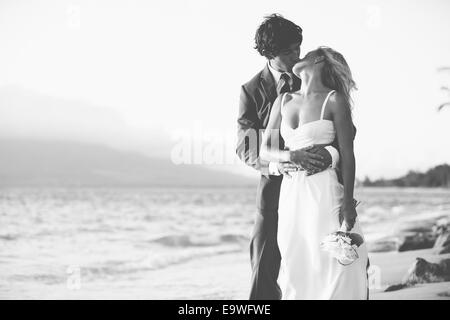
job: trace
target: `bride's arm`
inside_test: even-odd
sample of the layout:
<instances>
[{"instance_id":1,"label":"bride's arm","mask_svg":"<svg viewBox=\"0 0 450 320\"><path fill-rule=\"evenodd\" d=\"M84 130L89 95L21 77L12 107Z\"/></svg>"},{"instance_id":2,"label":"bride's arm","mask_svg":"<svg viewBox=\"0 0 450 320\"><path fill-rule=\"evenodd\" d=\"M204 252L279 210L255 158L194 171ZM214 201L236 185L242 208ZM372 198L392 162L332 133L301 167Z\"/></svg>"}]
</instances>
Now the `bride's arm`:
<instances>
[{"instance_id":1,"label":"bride's arm","mask_svg":"<svg viewBox=\"0 0 450 320\"><path fill-rule=\"evenodd\" d=\"M350 230L353 226L356 216L356 211L353 203L353 199L355 176L355 161L353 141L354 135L354 130L350 108L342 95L337 93L331 97L329 107L332 114L333 120L340 149L340 158L342 165L342 174L344 190L344 197L341 212Z\"/></svg>"},{"instance_id":2,"label":"bride's arm","mask_svg":"<svg viewBox=\"0 0 450 320\"><path fill-rule=\"evenodd\" d=\"M273 104L270 114L268 124L264 132L261 145L260 158L268 161L275 162L287 162L291 160L290 151L284 150L280 150L280 136L281 114L281 99L282 95L279 95Z\"/></svg>"}]
</instances>

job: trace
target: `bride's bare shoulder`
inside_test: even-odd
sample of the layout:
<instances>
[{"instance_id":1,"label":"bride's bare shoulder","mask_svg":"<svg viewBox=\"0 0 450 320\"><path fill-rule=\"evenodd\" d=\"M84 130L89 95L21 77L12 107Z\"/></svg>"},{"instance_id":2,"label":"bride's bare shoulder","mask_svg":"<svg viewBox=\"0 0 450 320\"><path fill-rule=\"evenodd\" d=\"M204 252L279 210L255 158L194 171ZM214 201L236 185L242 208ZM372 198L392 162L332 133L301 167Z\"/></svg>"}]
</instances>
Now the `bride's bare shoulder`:
<instances>
[{"instance_id":1,"label":"bride's bare shoulder","mask_svg":"<svg viewBox=\"0 0 450 320\"><path fill-rule=\"evenodd\" d=\"M343 94L339 92L335 91L334 93L330 95L327 105L327 109L328 107L332 113L346 113L350 111L349 107L348 102Z\"/></svg>"}]
</instances>

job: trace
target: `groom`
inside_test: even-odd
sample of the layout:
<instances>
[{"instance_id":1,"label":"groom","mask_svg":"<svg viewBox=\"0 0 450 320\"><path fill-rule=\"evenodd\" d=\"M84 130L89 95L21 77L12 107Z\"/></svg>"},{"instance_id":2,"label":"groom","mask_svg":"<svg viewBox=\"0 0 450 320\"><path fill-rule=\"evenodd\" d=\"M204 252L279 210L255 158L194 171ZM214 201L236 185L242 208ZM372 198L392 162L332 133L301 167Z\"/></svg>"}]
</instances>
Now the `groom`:
<instances>
[{"instance_id":1,"label":"groom","mask_svg":"<svg viewBox=\"0 0 450 320\"><path fill-rule=\"evenodd\" d=\"M240 102L238 120L238 139L236 152L241 160L261 173L260 182L257 191L257 213L250 243L250 254L252 270L252 282L249 300L276 300L281 299L281 292L277 282L281 258L277 243L278 204L281 182L284 175L289 176L289 172L298 170L294 165L287 163L276 163L263 161L259 157L259 151L262 134L262 129L266 128L272 106L277 96L285 92L296 91L300 89L301 81L292 72L292 67L299 61L300 47L303 39L302 30L299 26L277 14L272 14L266 18L256 31L255 40L257 51L263 56L267 58L267 63L263 70L241 87ZM339 156L337 150L331 146L304 149L301 164L302 168L310 173L316 173L324 170L330 166L334 167ZM281 138L280 148L284 148L284 142Z\"/></svg>"}]
</instances>

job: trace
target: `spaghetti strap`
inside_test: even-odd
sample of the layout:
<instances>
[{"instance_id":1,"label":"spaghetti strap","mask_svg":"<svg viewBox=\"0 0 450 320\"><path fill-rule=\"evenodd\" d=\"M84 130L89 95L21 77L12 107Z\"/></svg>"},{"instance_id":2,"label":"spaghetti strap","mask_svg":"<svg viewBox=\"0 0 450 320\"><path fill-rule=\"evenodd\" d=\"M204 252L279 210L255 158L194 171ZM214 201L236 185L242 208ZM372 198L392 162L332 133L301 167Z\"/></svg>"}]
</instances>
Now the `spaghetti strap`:
<instances>
[{"instance_id":1,"label":"spaghetti strap","mask_svg":"<svg viewBox=\"0 0 450 320\"><path fill-rule=\"evenodd\" d=\"M335 92L335 90L331 90L326 97L323 103L321 111L320 120L324 119L323 118L325 108L329 98L331 95L331 94Z\"/></svg>"},{"instance_id":2,"label":"spaghetti strap","mask_svg":"<svg viewBox=\"0 0 450 320\"><path fill-rule=\"evenodd\" d=\"M281 100L280 110L283 106L284 104L284 102L286 95L287 92L283 93Z\"/></svg>"}]
</instances>

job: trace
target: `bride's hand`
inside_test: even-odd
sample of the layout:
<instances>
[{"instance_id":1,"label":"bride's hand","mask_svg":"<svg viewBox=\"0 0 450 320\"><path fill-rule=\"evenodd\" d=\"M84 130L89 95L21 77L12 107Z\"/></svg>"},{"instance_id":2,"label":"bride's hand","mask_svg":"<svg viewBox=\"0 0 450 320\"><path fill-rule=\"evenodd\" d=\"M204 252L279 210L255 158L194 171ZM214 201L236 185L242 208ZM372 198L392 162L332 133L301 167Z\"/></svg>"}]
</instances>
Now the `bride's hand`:
<instances>
[{"instance_id":1,"label":"bride's hand","mask_svg":"<svg viewBox=\"0 0 450 320\"><path fill-rule=\"evenodd\" d=\"M354 226L357 215L357 214L354 202L349 202L351 203L344 202L342 206L341 205L340 215L339 215L341 226L341 230L346 232L351 231Z\"/></svg>"}]
</instances>

